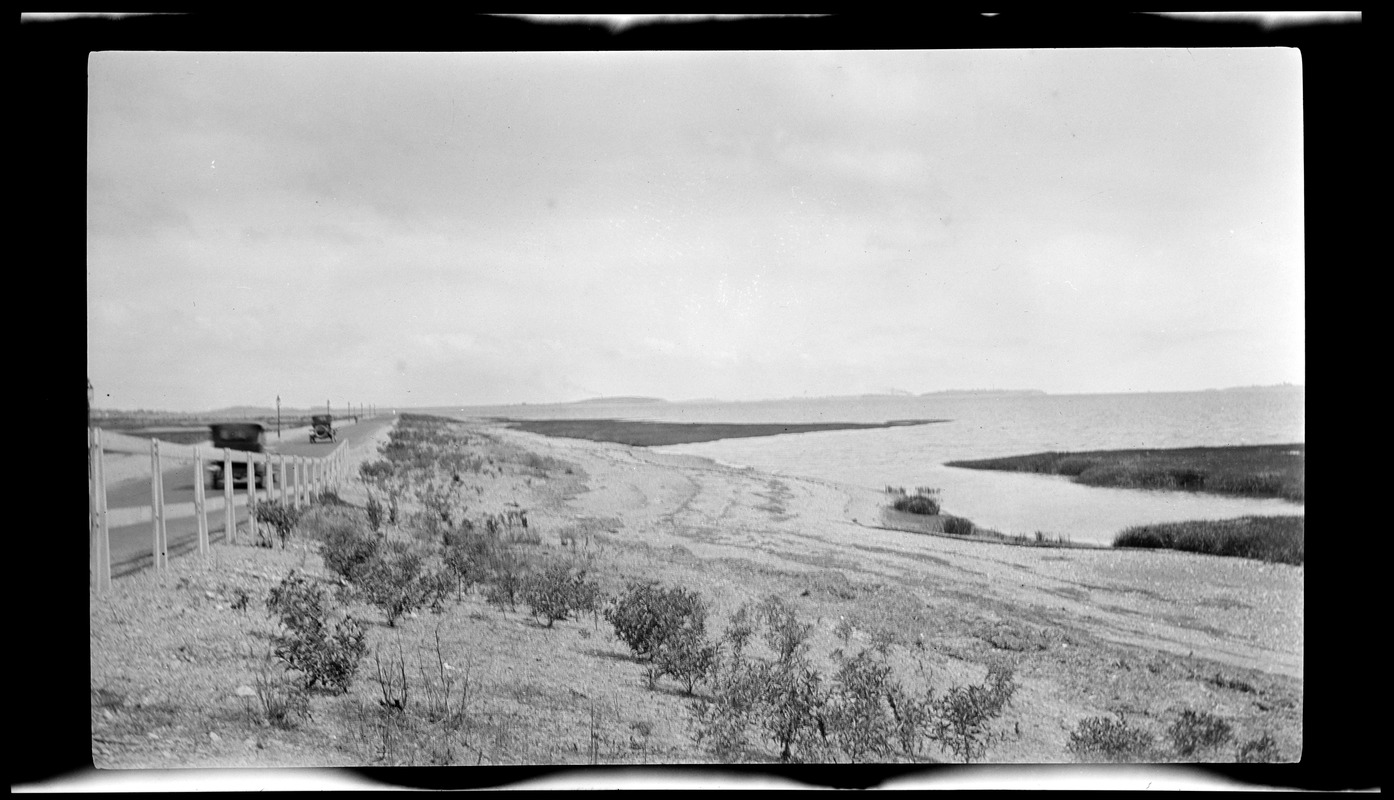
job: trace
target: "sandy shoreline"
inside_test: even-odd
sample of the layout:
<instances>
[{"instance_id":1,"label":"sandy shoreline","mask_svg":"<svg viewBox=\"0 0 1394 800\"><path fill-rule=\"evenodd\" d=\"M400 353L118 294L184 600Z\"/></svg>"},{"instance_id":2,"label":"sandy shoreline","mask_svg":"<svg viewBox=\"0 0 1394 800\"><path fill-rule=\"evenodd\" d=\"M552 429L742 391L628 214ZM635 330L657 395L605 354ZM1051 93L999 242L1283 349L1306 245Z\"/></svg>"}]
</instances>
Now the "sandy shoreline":
<instances>
[{"instance_id":1,"label":"sandy shoreline","mask_svg":"<svg viewBox=\"0 0 1394 800\"><path fill-rule=\"evenodd\" d=\"M1167 551L1032 548L880 530L886 500L881 492L819 480L739 469L698 457L657 453L627 446L557 439L501 428L495 434L530 449L578 462L591 478L588 491L571 501L576 514L619 520L618 529L639 532L652 547L682 547L703 560L741 558L780 570L803 570L834 565L879 580L974 595L979 602L1060 624L1083 624L1099 636L1115 641L1204 657L1237 667L1300 678L1303 652L1303 568Z\"/></svg>"}]
</instances>

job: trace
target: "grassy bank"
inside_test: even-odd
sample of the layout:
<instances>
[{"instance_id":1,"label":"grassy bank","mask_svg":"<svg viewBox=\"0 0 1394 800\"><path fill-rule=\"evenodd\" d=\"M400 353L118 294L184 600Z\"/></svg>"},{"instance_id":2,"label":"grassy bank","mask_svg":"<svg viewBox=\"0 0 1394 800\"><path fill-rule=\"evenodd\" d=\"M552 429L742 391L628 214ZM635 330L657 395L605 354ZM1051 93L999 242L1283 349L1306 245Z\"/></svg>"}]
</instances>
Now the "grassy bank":
<instances>
[{"instance_id":1,"label":"grassy bank","mask_svg":"<svg viewBox=\"0 0 1394 800\"><path fill-rule=\"evenodd\" d=\"M609 419L539 420L523 420L505 419L510 427L547 436L619 443L634 446L656 446L704 442L733 438L742 438L822 431L882 428L937 423L947 420L900 420L883 423L818 423L802 424L782 423L760 424L680 423Z\"/></svg>"},{"instance_id":2,"label":"grassy bank","mask_svg":"<svg viewBox=\"0 0 1394 800\"><path fill-rule=\"evenodd\" d=\"M1304 565L1305 518L1301 516L1249 516L1230 520L1194 521L1137 526L1126 529L1116 536L1113 543L1115 547L1164 548L1214 555L1250 558L1264 561L1296 565Z\"/></svg>"},{"instance_id":3,"label":"grassy bank","mask_svg":"<svg viewBox=\"0 0 1394 800\"><path fill-rule=\"evenodd\" d=\"M1209 520L1154 524L1130 527L1115 536L1111 546L1178 550L1211 555L1247 558L1269 562L1304 565L1304 516L1289 516L1252 516L1228 520ZM892 502L882 514L886 527L920 533L991 540L1026 546L1061 547L1091 546L1074 544L1067 536L1053 536L1037 531L1033 535L1007 534L979 526L965 518L942 513L937 489L921 487L910 493L903 488L887 486L886 491Z\"/></svg>"},{"instance_id":4,"label":"grassy bank","mask_svg":"<svg viewBox=\"0 0 1394 800\"><path fill-rule=\"evenodd\" d=\"M1068 536L1046 534L1038 530L1032 535L1003 533L996 530L979 526L967 518L942 513L938 488L918 487L912 494L903 487L886 486L886 492L891 500L890 507L882 512L882 519L887 529L993 541L1024 546L1063 547L1091 546L1074 544Z\"/></svg>"},{"instance_id":5,"label":"grassy bank","mask_svg":"<svg viewBox=\"0 0 1394 800\"><path fill-rule=\"evenodd\" d=\"M1305 470L1305 443L1278 445L1121 450L1074 452L1048 452L992 459L947 462L946 466L1069 476L1075 482L1090 486L1191 491L1257 498L1278 498L1300 502L1304 500Z\"/></svg>"}]
</instances>

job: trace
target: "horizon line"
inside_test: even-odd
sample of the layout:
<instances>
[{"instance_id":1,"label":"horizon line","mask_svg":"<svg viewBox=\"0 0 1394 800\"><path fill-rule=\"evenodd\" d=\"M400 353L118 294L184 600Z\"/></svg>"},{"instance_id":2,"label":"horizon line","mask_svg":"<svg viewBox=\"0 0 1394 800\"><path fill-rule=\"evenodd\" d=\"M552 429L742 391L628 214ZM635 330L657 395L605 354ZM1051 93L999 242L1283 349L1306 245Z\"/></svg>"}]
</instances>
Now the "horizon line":
<instances>
[{"instance_id":1,"label":"horizon line","mask_svg":"<svg viewBox=\"0 0 1394 800\"><path fill-rule=\"evenodd\" d=\"M572 400L532 401L417 403L412 404L364 403L362 413L367 414L367 406L372 405L380 412L386 409L424 409L454 407L550 406L570 405L610 401L618 403L633 402L676 404L695 403L752 403L853 398L915 398L949 395L1025 394L1051 396L1083 396L1092 395L1201 393L1243 390L1305 389L1305 383L1280 382L1272 384L1257 384L1197 389L1157 389L1110 391L1049 391L1032 388L1022 389L956 389L921 392L867 392L843 394L797 395L743 399L727 399L716 397L704 397L675 400L646 395L600 395ZM96 406L89 407L92 413L124 412L129 413L217 414L239 409L255 412L276 412L275 405L265 406L246 403L237 403L219 408L190 411L140 407L134 409ZM282 414L317 413L321 407L310 406L301 408L281 407ZM329 410L337 416L356 416L361 412L353 410L343 413L337 410Z\"/></svg>"}]
</instances>

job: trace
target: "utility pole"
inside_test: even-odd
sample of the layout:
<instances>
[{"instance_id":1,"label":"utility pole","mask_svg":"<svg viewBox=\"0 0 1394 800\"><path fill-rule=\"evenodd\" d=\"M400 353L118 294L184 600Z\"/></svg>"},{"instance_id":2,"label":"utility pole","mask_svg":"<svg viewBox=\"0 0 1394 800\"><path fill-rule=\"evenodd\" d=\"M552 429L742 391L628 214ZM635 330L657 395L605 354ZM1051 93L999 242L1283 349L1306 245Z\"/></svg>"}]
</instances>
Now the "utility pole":
<instances>
[{"instance_id":1,"label":"utility pole","mask_svg":"<svg viewBox=\"0 0 1394 800\"><path fill-rule=\"evenodd\" d=\"M277 437L279 441L281 438L281 399L278 394L276 398L277 408Z\"/></svg>"}]
</instances>

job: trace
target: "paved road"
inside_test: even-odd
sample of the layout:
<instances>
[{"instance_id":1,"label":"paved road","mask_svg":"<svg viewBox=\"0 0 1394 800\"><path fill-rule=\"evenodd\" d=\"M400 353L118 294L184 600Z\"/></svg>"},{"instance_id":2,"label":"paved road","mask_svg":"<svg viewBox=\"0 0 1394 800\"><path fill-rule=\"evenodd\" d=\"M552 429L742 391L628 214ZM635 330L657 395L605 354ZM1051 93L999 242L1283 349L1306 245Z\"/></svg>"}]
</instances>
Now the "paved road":
<instances>
[{"instance_id":1,"label":"paved road","mask_svg":"<svg viewBox=\"0 0 1394 800\"><path fill-rule=\"evenodd\" d=\"M112 524L109 531L113 577L120 577L153 565L153 533L150 518L150 481L148 475L116 483L108 487L107 498ZM163 471L166 513L167 554L172 557L197 550L197 521L191 511L194 498L194 479L191 462L181 461ZM267 450L287 455L326 456L341 447L354 446L369 441L381 429L394 423L395 417L383 416L339 427L339 441L334 443L282 442L277 447L273 433ZM210 541L216 543L226 541L223 490L205 492ZM245 488L238 485L234 502L237 525L244 525L248 518L245 507ZM131 522L131 518L138 515L141 521ZM264 489L258 496L265 497Z\"/></svg>"},{"instance_id":2,"label":"paved road","mask_svg":"<svg viewBox=\"0 0 1394 800\"><path fill-rule=\"evenodd\" d=\"M277 443L274 432L268 434L268 452L287 456L322 457L329 455L341 446L350 446L366 441L385 424L389 424L393 417L380 417L375 419L339 425L338 442L310 444L307 436L298 441L285 440ZM163 471L165 500L167 504L192 503L194 499L194 479L191 461L171 461ZM107 489L107 505L109 509L150 506L150 481L148 475L109 485ZM220 496L223 492L206 487L207 497ZM236 488L238 494L245 494L245 488L239 484ZM288 474L291 467L287 464Z\"/></svg>"}]
</instances>

